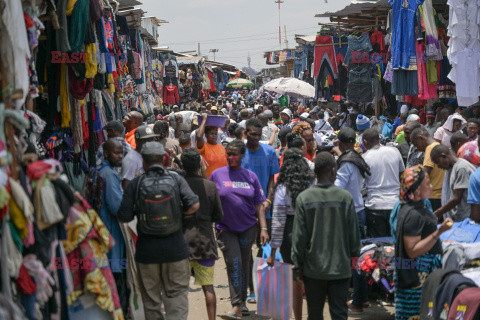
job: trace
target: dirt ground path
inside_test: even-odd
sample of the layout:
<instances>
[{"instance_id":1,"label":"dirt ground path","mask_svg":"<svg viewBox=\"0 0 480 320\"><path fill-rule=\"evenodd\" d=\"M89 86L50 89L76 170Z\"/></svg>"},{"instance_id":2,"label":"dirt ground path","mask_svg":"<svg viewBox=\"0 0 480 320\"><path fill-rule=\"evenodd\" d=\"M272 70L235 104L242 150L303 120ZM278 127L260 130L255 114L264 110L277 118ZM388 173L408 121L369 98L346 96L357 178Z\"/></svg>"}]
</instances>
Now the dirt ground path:
<instances>
[{"instance_id":1,"label":"dirt ground path","mask_svg":"<svg viewBox=\"0 0 480 320\"><path fill-rule=\"evenodd\" d=\"M215 271L214 282L217 299L217 319L221 319L221 315L225 315L231 308L226 267L222 256L215 264ZM201 287L195 286L193 276L190 283L189 302L189 315L188 320L208 320L206 310L204 296ZM349 319L374 320L390 320L394 319L394 307L390 306L383 306L379 303L371 302L372 304L370 308L366 309L362 315L356 316L349 316ZM255 315L256 305L247 303L247 306L250 310L252 315L244 317L242 318L246 320L260 320L271 319L268 317ZM328 311L328 304L326 304L324 312L324 320L332 320ZM303 319L307 319L307 313L306 300L304 300L303 315ZM218 254L221 254L220 249Z\"/></svg>"}]
</instances>

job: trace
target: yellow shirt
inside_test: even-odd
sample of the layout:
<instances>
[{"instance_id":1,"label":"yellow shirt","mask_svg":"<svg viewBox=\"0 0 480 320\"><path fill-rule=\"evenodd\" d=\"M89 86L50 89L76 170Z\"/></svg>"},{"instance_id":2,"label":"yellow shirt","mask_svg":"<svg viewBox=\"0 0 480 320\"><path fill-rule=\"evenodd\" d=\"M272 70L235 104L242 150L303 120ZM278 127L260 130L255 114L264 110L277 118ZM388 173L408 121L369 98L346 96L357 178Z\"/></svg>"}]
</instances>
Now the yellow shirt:
<instances>
[{"instance_id":1,"label":"yellow shirt","mask_svg":"<svg viewBox=\"0 0 480 320\"><path fill-rule=\"evenodd\" d=\"M200 153L204 158L208 165L206 171L207 176L210 177L212 172L217 169L222 167L227 166L226 151L224 147L220 144L213 145L205 142L203 148L198 149Z\"/></svg>"},{"instance_id":2,"label":"yellow shirt","mask_svg":"<svg viewBox=\"0 0 480 320\"><path fill-rule=\"evenodd\" d=\"M440 143L435 142L426 147L424 161L423 165L432 168L430 175L430 179L433 189L433 193L430 199L441 199L443 182L444 181L445 171L437 166L431 159L431 152L434 147Z\"/></svg>"}]
</instances>

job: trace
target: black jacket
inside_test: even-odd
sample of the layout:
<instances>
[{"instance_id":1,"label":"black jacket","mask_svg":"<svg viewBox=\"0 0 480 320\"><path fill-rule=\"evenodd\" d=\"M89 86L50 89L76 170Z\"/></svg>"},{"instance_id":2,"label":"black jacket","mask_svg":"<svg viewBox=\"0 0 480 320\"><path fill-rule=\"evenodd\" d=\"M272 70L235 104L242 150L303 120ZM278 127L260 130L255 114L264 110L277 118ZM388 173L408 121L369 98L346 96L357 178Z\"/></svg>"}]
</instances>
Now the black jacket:
<instances>
[{"instance_id":1,"label":"black jacket","mask_svg":"<svg viewBox=\"0 0 480 320\"><path fill-rule=\"evenodd\" d=\"M187 175L185 178L193 192L199 197L200 209L192 215L184 217L183 228L186 244L190 254L190 258L193 260L218 259L217 245L213 230L213 223L222 221L223 213L221 203L215 183L196 175Z\"/></svg>"}]
</instances>

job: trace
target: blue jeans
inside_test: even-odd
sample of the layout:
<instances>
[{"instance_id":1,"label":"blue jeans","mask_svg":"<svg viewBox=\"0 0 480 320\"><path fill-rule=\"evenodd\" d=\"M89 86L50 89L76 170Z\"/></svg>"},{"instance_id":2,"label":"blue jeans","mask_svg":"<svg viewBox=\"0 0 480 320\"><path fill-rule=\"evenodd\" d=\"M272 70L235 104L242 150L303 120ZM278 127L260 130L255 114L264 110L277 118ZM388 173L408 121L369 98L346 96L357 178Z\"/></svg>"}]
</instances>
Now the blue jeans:
<instances>
[{"instance_id":1,"label":"blue jeans","mask_svg":"<svg viewBox=\"0 0 480 320\"><path fill-rule=\"evenodd\" d=\"M365 210L360 210L362 211L357 212L358 222L360 234L360 239L364 239L366 238L365 233L366 215Z\"/></svg>"}]
</instances>

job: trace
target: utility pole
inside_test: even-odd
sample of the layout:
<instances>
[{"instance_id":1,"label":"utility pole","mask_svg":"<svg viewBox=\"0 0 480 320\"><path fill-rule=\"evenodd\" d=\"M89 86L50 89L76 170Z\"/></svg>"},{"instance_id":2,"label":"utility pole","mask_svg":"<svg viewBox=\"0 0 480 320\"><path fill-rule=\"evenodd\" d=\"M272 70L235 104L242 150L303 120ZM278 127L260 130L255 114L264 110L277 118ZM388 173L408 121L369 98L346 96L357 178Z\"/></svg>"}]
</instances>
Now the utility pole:
<instances>
[{"instance_id":1,"label":"utility pole","mask_svg":"<svg viewBox=\"0 0 480 320\"><path fill-rule=\"evenodd\" d=\"M200 43L198 43L198 56L201 56L200 45Z\"/></svg>"},{"instance_id":2,"label":"utility pole","mask_svg":"<svg viewBox=\"0 0 480 320\"><path fill-rule=\"evenodd\" d=\"M248 67L251 68L251 60L249 52L248 53L247 61L248 63Z\"/></svg>"},{"instance_id":3,"label":"utility pole","mask_svg":"<svg viewBox=\"0 0 480 320\"><path fill-rule=\"evenodd\" d=\"M217 61L215 59L215 55L217 51L218 53L219 49L210 49L209 53L210 52L212 52L214 56L214 61Z\"/></svg>"},{"instance_id":4,"label":"utility pole","mask_svg":"<svg viewBox=\"0 0 480 320\"><path fill-rule=\"evenodd\" d=\"M288 49L288 40L287 36L286 25L284 25L284 38L285 48Z\"/></svg>"},{"instance_id":5,"label":"utility pole","mask_svg":"<svg viewBox=\"0 0 480 320\"><path fill-rule=\"evenodd\" d=\"M281 4L285 2L281 0L277 0L274 2L278 4L278 11L279 27L279 45L281 50L281 43L282 45L281 36L281 15L280 17Z\"/></svg>"}]
</instances>

